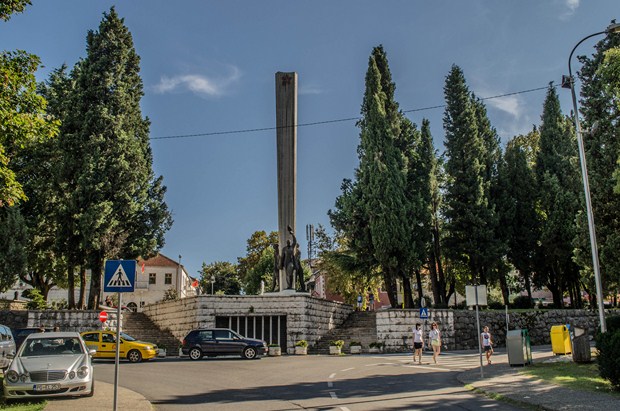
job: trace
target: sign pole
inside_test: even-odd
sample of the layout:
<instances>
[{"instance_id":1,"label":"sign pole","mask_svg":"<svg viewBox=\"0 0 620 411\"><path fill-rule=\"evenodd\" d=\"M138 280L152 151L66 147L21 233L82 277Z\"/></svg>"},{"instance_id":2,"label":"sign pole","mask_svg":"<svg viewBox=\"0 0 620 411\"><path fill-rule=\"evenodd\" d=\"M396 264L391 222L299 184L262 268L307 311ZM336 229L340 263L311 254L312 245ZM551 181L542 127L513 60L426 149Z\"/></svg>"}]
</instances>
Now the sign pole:
<instances>
[{"instance_id":1,"label":"sign pole","mask_svg":"<svg viewBox=\"0 0 620 411\"><path fill-rule=\"evenodd\" d=\"M477 330L477 334L476 332L478 343L479 349L480 371L481 378L484 378L483 366L482 355L482 351L480 337L480 330L479 311L478 302L479 304L478 297L478 285L474 285L475 293L475 300L476 314Z\"/></svg>"},{"instance_id":2,"label":"sign pole","mask_svg":"<svg viewBox=\"0 0 620 411\"><path fill-rule=\"evenodd\" d=\"M120 335L121 329L120 324L121 318L122 296L122 292L117 292L118 300L117 314L116 335L116 339L115 362L115 369L114 388L113 411L117 411L118 388L119 376L119 369L120 347L121 340Z\"/></svg>"}]
</instances>

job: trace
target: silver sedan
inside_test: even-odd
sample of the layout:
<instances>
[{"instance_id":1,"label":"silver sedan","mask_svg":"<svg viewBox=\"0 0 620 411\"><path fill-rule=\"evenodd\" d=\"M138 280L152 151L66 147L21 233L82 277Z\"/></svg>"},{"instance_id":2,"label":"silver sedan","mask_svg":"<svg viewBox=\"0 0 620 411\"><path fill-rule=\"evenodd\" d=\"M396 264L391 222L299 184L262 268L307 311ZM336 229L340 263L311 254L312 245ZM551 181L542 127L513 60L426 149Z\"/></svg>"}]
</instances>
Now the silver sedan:
<instances>
[{"instance_id":1,"label":"silver sedan","mask_svg":"<svg viewBox=\"0 0 620 411\"><path fill-rule=\"evenodd\" d=\"M4 388L4 395L7 400L14 399L65 396L92 396L94 392L94 378L91 357L94 352L90 352L78 332L54 332L50 333L37 333L29 335L20 348L6 372L3 384Z\"/></svg>"}]
</instances>

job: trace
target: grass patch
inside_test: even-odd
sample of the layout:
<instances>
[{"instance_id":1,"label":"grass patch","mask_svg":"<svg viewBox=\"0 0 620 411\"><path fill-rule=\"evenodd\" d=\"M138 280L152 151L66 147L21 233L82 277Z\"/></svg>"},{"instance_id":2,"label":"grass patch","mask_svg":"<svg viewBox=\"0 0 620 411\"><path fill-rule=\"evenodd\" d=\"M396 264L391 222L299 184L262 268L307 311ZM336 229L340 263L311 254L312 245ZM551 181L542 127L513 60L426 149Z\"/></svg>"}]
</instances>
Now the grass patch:
<instances>
[{"instance_id":1,"label":"grass patch","mask_svg":"<svg viewBox=\"0 0 620 411\"><path fill-rule=\"evenodd\" d=\"M26 402L26 400L23 402L17 402L8 404L5 402L3 389L0 389L0 410L23 411L42 411L48 403L44 400L39 400L35 402ZM0 386L3 382L3 376L0 375Z\"/></svg>"},{"instance_id":2,"label":"grass patch","mask_svg":"<svg viewBox=\"0 0 620 411\"><path fill-rule=\"evenodd\" d=\"M614 390L610 382L600 377L597 363L583 364L578 364L571 362L556 362L554 363L536 363L531 366L524 369L522 373L528 374L554 384L577 390L596 392L602 392L610 394L620 398L620 392Z\"/></svg>"}]
</instances>

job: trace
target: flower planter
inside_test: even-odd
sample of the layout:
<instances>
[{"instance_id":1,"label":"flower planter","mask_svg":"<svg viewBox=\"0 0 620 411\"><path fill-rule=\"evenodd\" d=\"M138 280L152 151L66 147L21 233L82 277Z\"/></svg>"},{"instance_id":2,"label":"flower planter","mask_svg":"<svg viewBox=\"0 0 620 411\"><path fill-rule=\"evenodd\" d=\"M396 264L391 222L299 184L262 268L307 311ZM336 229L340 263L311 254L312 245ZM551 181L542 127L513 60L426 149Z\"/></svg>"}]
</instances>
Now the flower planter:
<instances>
[{"instance_id":1,"label":"flower planter","mask_svg":"<svg viewBox=\"0 0 620 411\"><path fill-rule=\"evenodd\" d=\"M167 353L166 349L162 348L159 348L157 357L161 358L165 358Z\"/></svg>"},{"instance_id":2,"label":"flower planter","mask_svg":"<svg viewBox=\"0 0 620 411\"><path fill-rule=\"evenodd\" d=\"M268 355L271 356L281 356L281 347L268 347Z\"/></svg>"},{"instance_id":3,"label":"flower planter","mask_svg":"<svg viewBox=\"0 0 620 411\"><path fill-rule=\"evenodd\" d=\"M362 350L362 347L357 345L353 345L355 346L350 346L350 353L353 354L361 354Z\"/></svg>"},{"instance_id":4,"label":"flower planter","mask_svg":"<svg viewBox=\"0 0 620 411\"><path fill-rule=\"evenodd\" d=\"M374 354L379 354L383 352L383 348L375 347L370 347L369 349L369 353Z\"/></svg>"},{"instance_id":5,"label":"flower planter","mask_svg":"<svg viewBox=\"0 0 620 411\"><path fill-rule=\"evenodd\" d=\"M295 346L295 355L307 355L307 347L297 346Z\"/></svg>"},{"instance_id":6,"label":"flower planter","mask_svg":"<svg viewBox=\"0 0 620 411\"><path fill-rule=\"evenodd\" d=\"M329 349L330 355L340 355L341 353L341 347L337 346L329 346Z\"/></svg>"}]
</instances>

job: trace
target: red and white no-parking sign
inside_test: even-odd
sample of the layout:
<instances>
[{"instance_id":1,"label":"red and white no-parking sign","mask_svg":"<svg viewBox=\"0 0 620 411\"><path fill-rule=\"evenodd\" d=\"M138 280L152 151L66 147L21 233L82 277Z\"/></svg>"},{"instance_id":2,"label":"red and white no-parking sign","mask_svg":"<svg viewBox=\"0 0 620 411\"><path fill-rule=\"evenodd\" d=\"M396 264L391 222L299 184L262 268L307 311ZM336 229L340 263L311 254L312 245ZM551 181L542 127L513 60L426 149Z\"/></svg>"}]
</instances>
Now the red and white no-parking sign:
<instances>
[{"instance_id":1,"label":"red and white no-parking sign","mask_svg":"<svg viewBox=\"0 0 620 411\"><path fill-rule=\"evenodd\" d=\"M102 323L107 321L108 317L108 313L105 311L101 311L99 315L99 319Z\"/></svg>"}]
</instances>

